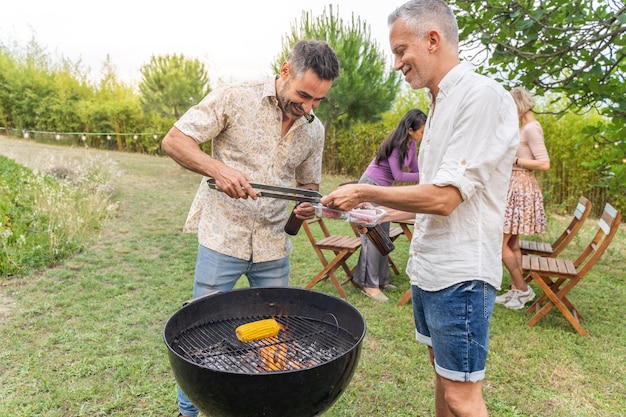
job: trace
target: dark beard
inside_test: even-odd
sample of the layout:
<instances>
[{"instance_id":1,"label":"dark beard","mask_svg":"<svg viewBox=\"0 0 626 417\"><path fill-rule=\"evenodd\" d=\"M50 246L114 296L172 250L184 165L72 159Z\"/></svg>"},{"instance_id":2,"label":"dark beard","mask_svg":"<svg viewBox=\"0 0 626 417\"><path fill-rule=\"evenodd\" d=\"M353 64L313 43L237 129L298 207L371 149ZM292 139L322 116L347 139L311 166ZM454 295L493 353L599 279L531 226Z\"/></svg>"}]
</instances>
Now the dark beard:
<instances>
[{"instance_id":1,"label":"dark beard","mask_svg":"<svg viewBox=\"0 0 626 417\"><path fill-rule=\"evenodd\" d=\"M283 98L279 98L279 104L285 115L288 119L292 120L296 120L303 116L293 113L291 105L294 103L289 100L282 97Z\"/></svg>"},{"instance_id":2,"label":"dark beard","mask_svg":"<svg viewBox=\"0 0 626 417\"><path fill-rule=\"evenodd\" d=\"M294 104L296 107L300 107L287 98L284 93L288 90L290 83L288 80L283 86L279 92L277 97L279 105L283 111L287 118L294 121L303 116L299 115L293 112L292 107Z\"/></svg>"}]
</instances>

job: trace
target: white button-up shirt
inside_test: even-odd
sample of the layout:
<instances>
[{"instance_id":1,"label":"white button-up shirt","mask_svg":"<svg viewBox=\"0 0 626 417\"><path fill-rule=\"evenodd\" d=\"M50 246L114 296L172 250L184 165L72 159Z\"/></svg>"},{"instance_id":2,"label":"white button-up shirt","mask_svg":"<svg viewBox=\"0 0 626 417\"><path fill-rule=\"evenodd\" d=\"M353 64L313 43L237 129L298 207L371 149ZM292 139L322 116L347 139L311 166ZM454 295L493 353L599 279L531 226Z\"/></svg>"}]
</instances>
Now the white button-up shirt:
<instances>
[{"instance_id":1,"label":"white button-up shirt","mask_svg":"<svg viewBox=\"0 0 626 417\"><path fill-rule=\"evenodd\" d=\"M431 97L432 103L419 153L420 183L455 187L460 191L463 201L450 216L416 214L415 228L407 270L411 283L429 291L444 289L457 283L470 280L483 280L500 289L502 277L501 251L505 205L513 159L519 142L517 110L510 94L496 82L474 72L471 64L464 62L453 68L440 82L437 97Z\"/></svg>"}]
</instances>

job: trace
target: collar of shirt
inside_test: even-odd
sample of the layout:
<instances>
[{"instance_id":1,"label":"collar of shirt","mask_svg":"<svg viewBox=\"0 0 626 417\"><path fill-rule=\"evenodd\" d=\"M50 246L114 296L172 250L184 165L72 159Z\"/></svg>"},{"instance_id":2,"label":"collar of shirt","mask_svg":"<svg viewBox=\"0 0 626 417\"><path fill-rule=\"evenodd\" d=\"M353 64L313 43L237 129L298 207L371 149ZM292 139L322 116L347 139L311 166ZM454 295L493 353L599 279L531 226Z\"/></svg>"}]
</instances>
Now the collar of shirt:
<instances>
[{"instance_id":1,"label":"collar of shirt","mask_svg":"<svg viewBox=\"0 0 626 417\"><path fill-rule=\"evenodd\" d=\"M438 97L445 97L449 95L452 90L460 81L466 73L474 70L474 66L470 63L465 61L463 61L457 65L450 70L443 78L438 85L439 91ZM429 91L430 98L434 101L435 97L433 97L432 92Z\"/></svg>"},{"instance_id":2,"label":"collar of shirt","mask_svg":"<svg viewBox=\"0 0 626 417\"><path fill-rule=\"evenodd\" d=\"M265 83L263 87L262 94L260 98L262 99L267 97L270 98L274 98L277 102L276 80L278 77L277 75L276 77L268 79Z\"/></svg>"}]
</instances>

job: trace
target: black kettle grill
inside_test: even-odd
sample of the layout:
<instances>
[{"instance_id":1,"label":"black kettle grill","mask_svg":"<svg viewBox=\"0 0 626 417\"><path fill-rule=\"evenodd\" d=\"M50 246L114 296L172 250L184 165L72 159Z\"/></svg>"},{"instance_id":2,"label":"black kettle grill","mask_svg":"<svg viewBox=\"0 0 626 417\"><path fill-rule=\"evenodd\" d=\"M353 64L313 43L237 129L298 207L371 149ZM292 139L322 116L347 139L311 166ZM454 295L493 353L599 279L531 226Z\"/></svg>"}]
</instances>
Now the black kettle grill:
<instances>
[{"instance_id":1,"label":"black kettle grill","mask_svg":"<svg viewBox=\"0 0 626 417\"><path fill-rule=\"evenodd\" d=\"M364 319L358 310L344 300L316 291L293 288L245 288L198 298L175 313L165 325L164 339L168 349L170 363L179 386L196 407L207 415L221 417L291 416L296 417L319 416L331 406L346 389L356 368L366 327ZM283 327L277 336L244 343L236 339L235 330L240 324L272 317Z\"/></svg>"}]
</instances>

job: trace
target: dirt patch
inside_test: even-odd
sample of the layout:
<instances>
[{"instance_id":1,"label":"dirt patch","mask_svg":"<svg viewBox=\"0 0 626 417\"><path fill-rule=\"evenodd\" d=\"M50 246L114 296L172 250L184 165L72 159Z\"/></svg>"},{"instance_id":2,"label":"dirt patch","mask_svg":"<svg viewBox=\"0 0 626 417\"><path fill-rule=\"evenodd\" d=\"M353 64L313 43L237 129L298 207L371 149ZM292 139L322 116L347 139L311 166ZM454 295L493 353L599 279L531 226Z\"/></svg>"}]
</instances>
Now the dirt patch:
<instances>
[{"instance_id":1,"label":"dirt patch","mask_svg":"<svg viewBox=\"0 0 626 417\"><path fill-rule=\"evenodd\" d=\"M17 303L11 298L2 293L3 290L0 287L0 325L10 318L14 309Z\"/></svg>"}]
</instances>

